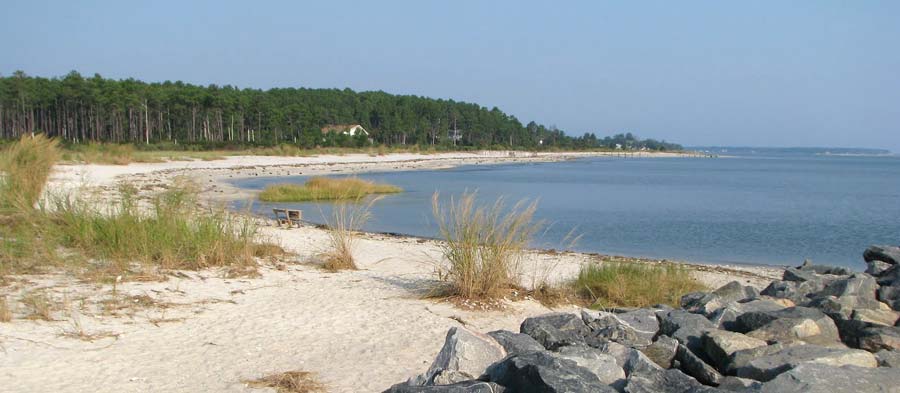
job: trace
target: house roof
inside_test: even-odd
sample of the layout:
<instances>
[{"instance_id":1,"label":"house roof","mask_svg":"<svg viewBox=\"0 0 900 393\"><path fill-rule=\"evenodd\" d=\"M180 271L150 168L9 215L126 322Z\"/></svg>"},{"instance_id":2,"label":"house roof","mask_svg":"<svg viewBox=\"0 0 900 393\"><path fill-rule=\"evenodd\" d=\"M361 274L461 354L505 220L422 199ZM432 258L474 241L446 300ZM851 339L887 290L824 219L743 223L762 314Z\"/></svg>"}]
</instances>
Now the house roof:
<instances>
[{"instance_id":1,"label":"house roof","mask_svg":"<svg viewBox=\"0 0 900 393\"><path fill-rule=\"evenodd\" d=\"M337 132L348 132L356 127L359 127L365 130L365 128L358 124L338 124L336 125L326 125L321 128L322 133Z\"/></svg>"}]
</instances>

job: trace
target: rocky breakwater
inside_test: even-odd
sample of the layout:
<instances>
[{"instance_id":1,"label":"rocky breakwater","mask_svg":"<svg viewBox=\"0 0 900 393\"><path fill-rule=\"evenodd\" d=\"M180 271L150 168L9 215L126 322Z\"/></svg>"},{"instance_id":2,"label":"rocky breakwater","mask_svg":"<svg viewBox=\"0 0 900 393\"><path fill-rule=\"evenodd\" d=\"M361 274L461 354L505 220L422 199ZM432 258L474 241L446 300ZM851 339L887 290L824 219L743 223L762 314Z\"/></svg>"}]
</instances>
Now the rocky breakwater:
<instances>
[{"instance_id":1,"label":"rocky breakwater","mask_svg":"<svg viewBox=\"0 0 900 393\"><path fill-rule=\"evenodd\" d=\"M795 392L900 392L900 247L872 246L863 253L868 269L863 273L808 263L785 271L782 280L774 281L762 291L733 282L709 293L692 293L684 296L678 309L665 306L638 309L582 310L580 314L559 313L530 318L521 323L520 332L496 331L483 334L460 327L451 329L437 358L426 372L390 388L386 392L508 392Z\"/></svg>"}]
</instances>

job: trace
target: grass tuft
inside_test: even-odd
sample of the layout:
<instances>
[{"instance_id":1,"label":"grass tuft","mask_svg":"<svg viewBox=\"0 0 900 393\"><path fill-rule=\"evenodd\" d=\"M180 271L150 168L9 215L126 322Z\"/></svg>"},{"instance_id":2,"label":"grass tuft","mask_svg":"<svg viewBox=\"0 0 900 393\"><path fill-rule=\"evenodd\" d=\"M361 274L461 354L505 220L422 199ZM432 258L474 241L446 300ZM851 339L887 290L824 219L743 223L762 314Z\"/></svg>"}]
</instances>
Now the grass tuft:
<instances>
[{"instance_id":1,"label":"grass tuft","mask_svg":"<svg viewBox=\"0 0 900 393\"><path fill-rule=\"evenodd\" d=\"M353 246L356 242L360 230L371 217L371 207L379 198L375 197L365 202L361 197L351 201L342 200L332 205L331 217L327 220L326 228L329 239L329 250L323 254L324 260L323 268L331 271L346 270L356 270L357 266L352 252Z\"/></svg>"},{"instance_id":2,"label":"grass tuft","mask_svg":"<svg viewBox=\"0 0 900 393\"><path fill-rule=\"evenodd\" d=\"M318 381L314 373L303 371L291 371L271 375L257 379L244 381L249 386L255 388L273 388L279 393L304 393L325 392L326 390L323 384Z\"/></svg>"},{"instance_id":3,"label":"grass tuft","mask_svg":"<svg viewBox=\"0 0 900 393\"><path fill-rule=\"evenodd\" d=\"M503 297L508 290L517 286L517 276L522 252L540 225L532 222L537 204L522 201L507 209L502 198L488 206L476 206L476 193L465 193L457 199L451 199L449 207L440 207L438 194L434 194L432 202L433 212L443 239L442 253L448 264L446 269L439 269L439 277L449 283L449 295L466 299L487 300Z\"/></svg>"},{"instance_id":4,"label":"grass tuft","mask_svg":"<svg viewBox=\"0 0 900 393\"><path fill-rule=\"evenodd\" d=\"M53 321L52 313L54 307L54 303L46 293L42 291L34 291L25 294L21 299L22 303L29 311L28 319L32 319L48 321Z\"/></svg>"},{"instance_id":5,"label":"grass tuft","mask_svg":"<svg viewBox=\"0 0 900 393\"><path fill-rule=\"evenodd\" d=\"M390 185L377 183L353 177L335 179L324 177L312 177L302 185L296 184L276 184L267 186L259 195L260 201L273 202L291 202L359 199L365 196L375 194L389 194L402 192L401 188Z\"/></svg>"},{"instance_id":6,"label":"grass tuft","mask_svg":"<svg viewBox=\"0 0 900 393\"><path fill-rule=\"evenodd\" d=\"M33 137L27 136L8 146L0 157L0 208L6 211L13 210L27 211L31 210L40 198L53 167L59 156L57 141L38 134Z\"/></svg>"},{"instance_id":7,"label":"grass tuft","mask_svg":"<svg viewBox=\"0 0 900 393\"><path fill-rule=\"evenodd\" d=\"M705 290L705 286L692 277L688 269L674 265L656 265L622 262L604 262L599 264L591 263L582 266L576 279L572 284L575 291L582 299L590 303L592 308L635 307L646 307L658 304L666 304L677 307L682 295L691 292Z\"/></svg>"}]
</instances>

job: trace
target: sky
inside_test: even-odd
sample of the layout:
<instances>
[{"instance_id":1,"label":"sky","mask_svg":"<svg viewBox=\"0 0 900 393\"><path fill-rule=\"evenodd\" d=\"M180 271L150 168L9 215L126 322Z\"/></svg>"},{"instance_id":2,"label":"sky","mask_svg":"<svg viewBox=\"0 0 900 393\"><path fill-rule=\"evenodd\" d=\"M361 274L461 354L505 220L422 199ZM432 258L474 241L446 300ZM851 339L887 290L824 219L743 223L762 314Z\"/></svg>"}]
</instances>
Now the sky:
<instances>
[{"instance_id":1,"label":"sky","mask_svg":"<svg viewBox=\"0 0 900 393\"><path fill-rule=\"evenodd\" d=\"M0 75L10 75L16 70L43 77L62 76L74 69L85 75L153 81L177 80L204 85L213 84L255 88L292 87L348 88L461 100L499 108L523 121L554 125L576 136L589 131L601 136L624 132L691 145L874 147L900 152L900 1L568 1L307 1L31 1L4 3L0 17Z\"/></svg>"}]
</instances>

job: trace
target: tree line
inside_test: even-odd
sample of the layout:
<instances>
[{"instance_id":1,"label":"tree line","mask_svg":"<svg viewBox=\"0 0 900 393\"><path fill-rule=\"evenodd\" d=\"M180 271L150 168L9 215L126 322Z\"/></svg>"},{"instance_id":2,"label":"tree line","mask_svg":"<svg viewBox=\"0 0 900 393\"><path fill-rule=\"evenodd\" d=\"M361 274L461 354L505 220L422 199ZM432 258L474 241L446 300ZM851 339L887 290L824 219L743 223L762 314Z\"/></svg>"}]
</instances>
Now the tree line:
<instances>
[{"instance_id":1,"label":"tree line","mask_svg":"<svg viewBox=\"0 0 900 393\"><path fill-rule=\"evenodd\" d=\"M174 144L207 146L295 144L304 147L331 145L356 145L369 142L354 138L325 137L321 131L324 126L339 124L359 124L367 129L372 143L388 145L411 145L465 148L615 148L617 144L624 149L679 150L681 145L651 140L640 140L630 134L598 139L593 133L573 138L561 130L531 122L525 124L495 107L490 109L471 103L406 95L394 95L379 91L356 92L349 89L275 88L267 90L211 85L205 87L180 82L147 83L133 79L116 80L104 78L97 74L88 78L74 71L61 78L34 77L17 70L12 76L0 77L0 138L11 139L34 133L44 133L68 143L106 142L144 144Z\"/></svg>"}]
</instances>

